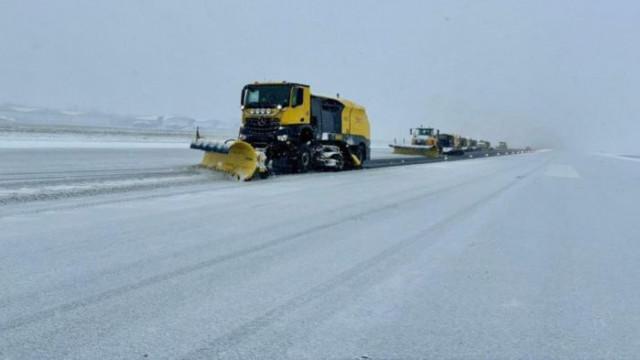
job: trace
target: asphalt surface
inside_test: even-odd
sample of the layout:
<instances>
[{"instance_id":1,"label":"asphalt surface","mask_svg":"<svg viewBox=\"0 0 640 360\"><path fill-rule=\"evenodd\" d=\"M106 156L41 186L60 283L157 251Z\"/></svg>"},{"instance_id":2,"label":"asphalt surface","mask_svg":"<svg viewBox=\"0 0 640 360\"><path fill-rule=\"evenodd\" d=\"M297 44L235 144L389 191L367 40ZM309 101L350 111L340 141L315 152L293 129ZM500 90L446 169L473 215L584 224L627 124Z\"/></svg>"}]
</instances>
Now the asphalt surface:
<instances>
[{"instance_id":1,"label":"asphalt surface","mask_svg":"<svg viewBox=\"0 0 640 360\"><path fill-rule=\"evenodd\" d=\"M249 183L234 182L191 166L200 158L188 150L121 150L16 152L0 148L0 230L0 359L278 359L561 358L634 359L640 351L640 270L638 262L640 232L636 213L640 190L640 168L637 160L553 151L357 171L281 176Z\"/></svg>"}]
</instances>

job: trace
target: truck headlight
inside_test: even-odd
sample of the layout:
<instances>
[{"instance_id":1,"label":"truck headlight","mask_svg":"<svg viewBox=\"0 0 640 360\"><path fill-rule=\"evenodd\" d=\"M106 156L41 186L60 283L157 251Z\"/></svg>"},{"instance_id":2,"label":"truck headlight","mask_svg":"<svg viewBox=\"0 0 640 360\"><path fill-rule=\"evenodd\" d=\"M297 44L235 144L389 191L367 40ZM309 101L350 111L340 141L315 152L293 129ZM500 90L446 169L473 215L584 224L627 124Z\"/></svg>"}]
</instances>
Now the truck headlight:
<instances>
[{"instance_id":1,"label":"truck headlight","mask_svg":"<svg viewBox=\"0 0 640 360\"><path fill-rule=\"evenodd\" d=\"M278 135L277 138L279 141L287 141L288 139L288 135L286 134L281 134L283 135Z\"/></svg>"}]
</instances>

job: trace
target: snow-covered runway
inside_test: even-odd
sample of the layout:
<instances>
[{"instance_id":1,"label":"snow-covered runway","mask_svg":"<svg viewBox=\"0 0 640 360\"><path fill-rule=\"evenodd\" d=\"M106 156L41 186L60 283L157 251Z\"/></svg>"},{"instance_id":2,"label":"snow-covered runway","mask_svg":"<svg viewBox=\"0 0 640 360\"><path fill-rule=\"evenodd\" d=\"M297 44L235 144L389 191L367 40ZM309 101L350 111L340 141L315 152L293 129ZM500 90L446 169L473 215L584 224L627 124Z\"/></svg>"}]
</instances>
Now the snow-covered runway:
<instances>
[{"instance_id":1,"label":"snow-covered runway","mask_svg":"<svg viewBox=\"0 0 640 360\"><path fill-rule=\"evenodd\" d=\"M198 359L353 358L393 359L420 358L634 358L640 351L639 252L640 229L634 214L640 194L640 168L637 161L553 151L493 158L346 172L280 176L263 181L237 183L191 168L201 154L184 149L93 150L92 156L67 159L52 168L54 151L40 159L13 149L1 149L0 194L21 185L21 176L35 172L41 178L22 182L25 188L88 183L91 191L66 197L6 198L0 212L0 358L138 359L179 358ZM117 183L173 177L188 179L120 190ZM82 178L90 171L104 170L107 179Z\"/></svg>"}]
</instances>

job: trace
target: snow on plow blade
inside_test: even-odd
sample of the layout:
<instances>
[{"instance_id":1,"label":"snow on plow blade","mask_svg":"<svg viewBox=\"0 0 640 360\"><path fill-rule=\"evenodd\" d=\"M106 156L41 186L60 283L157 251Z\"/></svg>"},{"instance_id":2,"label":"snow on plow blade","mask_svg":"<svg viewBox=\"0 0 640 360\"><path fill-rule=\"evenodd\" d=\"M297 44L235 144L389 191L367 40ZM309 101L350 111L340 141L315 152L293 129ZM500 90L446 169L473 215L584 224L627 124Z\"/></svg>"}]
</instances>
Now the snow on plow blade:
<instances>
[{"instance_id":1,"label":"snow on plow blade","mask_svg":"<svg viewBox=\"0 0 640 360\"><path fill-rule=\"evenodd\" d=\"M250 144L240 140L232 140L225 142L213 141L202 139L193 140L190 147L193 149L203 150L205 152L200 164L201 166L224 172L232 175L241 180L250 180L256 172L263 170L259 162L261 156Z\"/></svg>"},{"instance_id":2,"label":"snow on plow blade","mask_svg":"<svg viewBox=\"0 0 640 360\"><path fill-rule=\"evenodd\" d=\"M418 155L430 157L438 157L439 153L437 146L410 145L388 145L393 148L393 152L397 154L410 155Z\"/></svg>"}]
</instances>

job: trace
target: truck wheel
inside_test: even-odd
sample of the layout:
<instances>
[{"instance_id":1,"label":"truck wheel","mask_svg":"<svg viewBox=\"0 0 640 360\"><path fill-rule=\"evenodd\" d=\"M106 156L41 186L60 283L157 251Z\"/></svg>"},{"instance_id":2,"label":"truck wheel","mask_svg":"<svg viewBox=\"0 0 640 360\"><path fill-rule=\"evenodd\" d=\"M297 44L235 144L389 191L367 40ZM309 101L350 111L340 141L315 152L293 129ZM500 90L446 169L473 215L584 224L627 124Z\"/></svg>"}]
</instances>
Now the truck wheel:
<instances>
[{"instance_id":1,"label":"truck wheel","mask_svg":"<svg viewBox=\"0 0 640 360\"><path fill-rule=\"evenodd\" d=\"M297 172L302 173L307 173L311 166L311 152L309 146L305 144L300 147L296 162L296 168Z\"/></svg>"}]
</instances>

